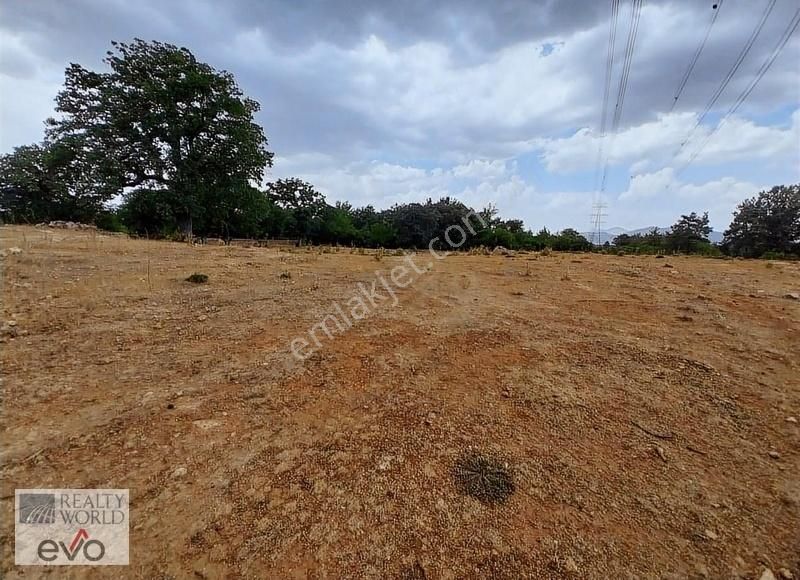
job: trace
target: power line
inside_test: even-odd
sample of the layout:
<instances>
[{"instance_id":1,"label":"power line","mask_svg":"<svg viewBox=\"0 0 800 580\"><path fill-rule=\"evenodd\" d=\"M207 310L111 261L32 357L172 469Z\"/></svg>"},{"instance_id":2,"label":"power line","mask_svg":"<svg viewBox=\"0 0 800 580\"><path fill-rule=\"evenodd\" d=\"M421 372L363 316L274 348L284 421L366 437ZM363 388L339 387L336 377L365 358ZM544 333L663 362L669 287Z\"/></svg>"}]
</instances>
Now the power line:
<instances>
[{"instance_id":1,"label":"power line","mask_svg":"<svg viewBox=\"0 0 800 580\"><path fill-rule=\"evenodd\" d=\"M719 0L719 2L713 6L713 14L700 45L694 54L685 73L682 78L674 97L671 105L670 112L673 111L685 87L689 80L694 69L705 46L715 23L721 10L724 0Z\"/></svg>"},{"instance_id":2,"label":"power line","mask_svg":"<svg viewBox=\"0 0 800 580\"><path fill-rule=\"evenodd\" d=\"M612 122L612 134L617 131L622 114L627 88L638 29L641 12L642 0L633 0L631 21L625 55L623 61L623 70L618 88L617 101Z\"/></svg>"},{"instance_id":3,"label":"power line","mask_svg":"<svg viewBox=\"0 0 800 580\"><path fill-rule=\"evenodd\" d=\"M622 71L619 82L617 94L617 100L612 121L611 131L612 139L610 149L613 147L613 140L618 130L622 114L635 47L643 0L633 0L631 11L631 19L629 27L629 32L624 54ZM609 160L607 157L603 169L600 191L604 193L606 184L607 176L609 165Z\"/></svg>"},{"instance_id":4,"label":"power line","mask_svg":"<svg viewBox=\"0 0 800 580\"><path fill-rule=\"evenodd\" d=\"M606 214L602 212L604 205L600 203L599 192L599 181L600 169L603 162L603 151L606 134L608 116L608 104L613 74L613 70L619 9L619 0L611 0L611 15L608 42L605 77L603 99L601 111L599 143L593 183L595 189L594 200L592 208L591 225L592 231L596 233L598 246L600 237L599 230L602 218Z\"/></svg>"},{"instance_id":5,"label":"power line","mask_svg":"<svg viewBox=\"0 0 800 580\"><path fill-rule=\"evenodd\" d=\"M782 52L789 40L800 24L800 8L798 8L786 29L779 39L773 50L761 66L753 79L745 89L740 94L734 104L729 109L717 125L706 137L699 147L682 167L676 172L676 176L681 174L699 155L711 139L719 130L728 119L732 115L739 109L765 75L779 55Z\"/></svg>"},{"instance_id":6,"label":"power line","mask_svg":"<svg viewBox=\"0 0 800 580\"><path fill-rule=\"evenodd\" d=\"M707 115L716 103L736 73L757 39L776 3L776 0L769 0L758 23L740 52L736 60L731 68L723 79L720 85L715 91L705 108L673 157L673 160L677 157L692 137Z\"/></svg>"},{"instance_id":7,"label":"power line","mask_svg":"<svg viewBox=\"0 0 800 580\"><path fill-rule=\"evenodd\" d=\"M603 148L606 132L608 112L608 102L612 77L616 37L616 32L619 8L619 0L612 0L612 14L610 24L604 88L603 100L601 112L600 131L600 141L595 169L594 185L598 189L598 180L603 157Z\"/></svg>"}]
</instances>

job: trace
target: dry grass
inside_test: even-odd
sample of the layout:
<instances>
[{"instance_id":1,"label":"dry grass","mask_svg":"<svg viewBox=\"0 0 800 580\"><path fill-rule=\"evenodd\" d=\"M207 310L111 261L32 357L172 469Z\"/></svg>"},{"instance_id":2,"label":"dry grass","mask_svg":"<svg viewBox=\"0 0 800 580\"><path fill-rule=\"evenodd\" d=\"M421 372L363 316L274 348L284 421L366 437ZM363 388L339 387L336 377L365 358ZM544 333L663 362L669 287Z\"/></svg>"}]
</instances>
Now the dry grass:
<instances>
[{"instance_id":1,"label":"dry grass","mask_svg":"<svg viewBox=\"0 0 800 580\"><path fill-rule=\"evenodd\" d=\"M3 410L0 482L0 536L12 539L14 487L129 487L133 501L130 568L114 571L120 578L187 577L546 577L617 578L759 577L764 560L798 574L797 548L800 507L798 425L786 420L800 410L800 301L784 298L798 290L800 263L766 269L763 262L670 257L671 269L654 257L585 255L564 281L560 279L573 256L557 254L528 263L524 277L517 260L462 252L434 262L424 251L411 255L424 273L397 294L397 307L384 302L369 318L342 331L304 362L291 357L289 344L387 269L401 258L376 259L368 251L197 246L64 231L2 227L0 244L23 251L3 258L3 324L15 329L2 336ZM490 505L463 494L452 479L457 471L484 489L508 489L494 456L513 466L513 493ZM453 471L464 449L492 449L488 471L479 465ZM10 540L2 543L1 576L16 577ZM194 271L208 274L211 284L187 284L186 275ZM86 577L86 569L64 568L58 577ZM188 472L182 479L171 476L179 466Z\"/></svg>"},{"instance_id":2,"label":"dry grass","mask_svg":"<svg viewBox=\"0 0 800 580\"><path fill-rule=\"evenodd\" d=\"M504 503L514 492L515 487L512 476L507 464L495 458L489 457L476 451L469 451L460 457L455 464L453 476L457 486L461 492L486 503Z\"/></svg>"}]
</instances>

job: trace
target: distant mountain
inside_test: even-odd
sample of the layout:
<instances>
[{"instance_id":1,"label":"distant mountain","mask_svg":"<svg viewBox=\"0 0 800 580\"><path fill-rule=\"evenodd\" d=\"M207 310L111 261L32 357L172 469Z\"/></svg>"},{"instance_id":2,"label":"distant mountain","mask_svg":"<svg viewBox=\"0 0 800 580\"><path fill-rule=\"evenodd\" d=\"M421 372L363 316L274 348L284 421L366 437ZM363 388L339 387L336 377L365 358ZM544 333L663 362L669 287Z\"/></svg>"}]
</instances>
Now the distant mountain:
<instances>
[{"instance_id":1,"label":"distant mountain","mask_svg":"<svg viewBox=\"0 0 800 580\"><path fill-rule=\"evenodd\" d=\"M619 227L615 227L606 229L600 231L600 245L607 243L605 242L613 243L613 239L617 236L623 234L635 235L638 234L645 234L655 229L660 233L664 234L669 232L669 228L652 226L630 230ZM711 242L717 244L721 243L724 233L712 230L708 237ZM595 232L582 232L583 236L592 241L596 241L596 236Z\"/></svg>"}]
</instances>

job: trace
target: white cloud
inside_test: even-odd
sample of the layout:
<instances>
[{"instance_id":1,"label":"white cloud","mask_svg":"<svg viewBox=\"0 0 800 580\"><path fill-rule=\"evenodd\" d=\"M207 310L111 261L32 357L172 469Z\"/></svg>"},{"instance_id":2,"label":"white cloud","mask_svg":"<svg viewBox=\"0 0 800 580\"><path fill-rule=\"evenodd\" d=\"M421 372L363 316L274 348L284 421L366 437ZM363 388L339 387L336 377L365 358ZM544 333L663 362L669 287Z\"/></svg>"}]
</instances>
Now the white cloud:
<instances>
[{"instance_id":1,"label":"white cloud","mask_svg":"<svg viewBox=\"0 0 800 580\"><path fill-rule=\"evenodd\" d=\"M709 127L702 125L692 132L696 125L696 116L688 113L661 115L658 120L631 127L614 136L609 136L603 141L604 153L611 165L630 165L632 174L666 165L677 169L686 164L697 150L701 152L692 163L698 165L715 165L743 160L764 159L775 164L797 159L800 136L800 108L793 113L791 127L757 125L752 121L736 117L729 118L702 148L711 132ZM539 142L544 163L549 171L559 173L591 169L595 167L601 142L599 135L583 128L569 137L561 139L546 139ZM681 148L690 133L693 137Z\"/></svg>"},{"instance_id":2,"label":"white cloud","mask_svg":"<svg viewBox=\"0 0 800 580\"><path fill-rule=\"evenodd\" d=\"M396 203L403 203L447 196L454 196L464 202L477 208L493 203L507 210L506 217L514 216L513 205L534 193L535 188L516 173L515 162L475 160L451 167L437 167L429 169L377 161L336 166L333 158L317 156L278 158L273 173L274 177L298 176L313 183L333 201L346 200L356 205L372 204L380 208L388 207Z\"/></svg>"},{"instance_id":3,"label":"white cloud","mask_svg":"<svg viewBox=\"0 0 800 580\"><path fill-rule=\"evenodd\" d=\"M655 172L637 175L631 179L628 189L620 194L612 206L615 216L619 219L625 220L632 216L652 215L651 224L660 226L669 225L656 216L662 215L667 207L673 212L672 221L681 213L708 211L712 224L718 229L723 229L728 225L732 211L740 202L766 187L764 185L728 177L697 183L684 182L677 178L673 169L667 168Z\"/></svg>"}]
</instances>

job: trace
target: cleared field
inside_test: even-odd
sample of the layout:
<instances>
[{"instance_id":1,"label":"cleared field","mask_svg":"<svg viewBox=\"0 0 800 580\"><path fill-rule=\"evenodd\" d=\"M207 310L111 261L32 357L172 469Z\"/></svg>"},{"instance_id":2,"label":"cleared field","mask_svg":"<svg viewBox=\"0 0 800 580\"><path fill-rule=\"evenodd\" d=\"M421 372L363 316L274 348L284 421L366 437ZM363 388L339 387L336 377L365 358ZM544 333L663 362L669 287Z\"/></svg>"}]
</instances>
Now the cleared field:
<instances>
[{"instance_id":1,"label":"cleared field","mask_svg":"<svg viewBox=\"0 0 800 580\"><path fill-rule=\"evenodd\" d=\"M800 291L800 263L586 255L448 256L398 292L398 306L383 305L300 363L290 353L289 344L376 275L404 262L402 257L234 247L199 247L59 230L2 227L2 247L23 250L3 258L3 321L17 321L2 347L2 572L10 579L24 574L13 566L13 488L32 487L123 487L132 490L131 567L117 570L59 568L53 577L219 578L223 577L582 578L759 577L764 567L800 572L800 424L800 373L800 302L786 295ZM454 465L471 448L507 461L516 488L505 503L486 504L461 493L453 480ZM209 283L195 286L183 280L194 271L209 274ZM45 569L26 569L27 579Z\"/></svg>"}]
</instances>

